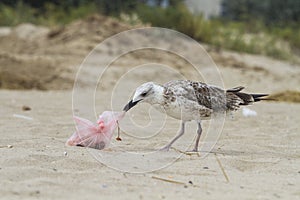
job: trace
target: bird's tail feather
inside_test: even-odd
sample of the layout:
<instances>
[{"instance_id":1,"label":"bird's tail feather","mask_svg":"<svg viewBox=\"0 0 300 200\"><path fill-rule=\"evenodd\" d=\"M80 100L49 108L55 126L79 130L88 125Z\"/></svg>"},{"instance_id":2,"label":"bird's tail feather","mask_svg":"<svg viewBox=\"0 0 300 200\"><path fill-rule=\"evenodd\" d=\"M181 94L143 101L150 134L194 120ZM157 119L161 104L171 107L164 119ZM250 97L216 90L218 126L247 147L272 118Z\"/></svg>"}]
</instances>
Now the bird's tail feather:
<instances>
[{"instance_id":1,"label":"bird's tail feather","mask_svg":"<svg viewBox=\"0 0 300 200\"><path fill-rule=\"evenodd\" d=\"M242 105L249 105L250 103L257 102L263 100L270 100L266 98L262 98L268 96L268 94L250 94L239 92L235 92L237 93L233 93L243 100L243 103L239 104Z\"/></svg>"},{"instance_id":2,"label":"bird's tail feather","mask_svg":"<svg viewBox=\"0 0 300 200\"><path fill-rule=\"evenodd\" d=\"M272 99L265 98L261 98L263 97L270 96L267 94L249 94L253 97L254 101L255 102L263 100L270 100Z\"/></svg>"},{"instance_id":3,"label":"bird's tail feather","mask_svg":"<svg viewBox=\"0 0 300 200\"><path fill-rule=\"evenodd\" d=\"M243 86L239 86L228 90L226 92L232 93L239 97L239 98L243 100L243 103L239 104L242 105L247 105L251 103L256 102L263 100L272 100L274 99L266 98L262 98L270 95L266 94L250 94L241 92L239 92L245 88Z\"/></svg>"}]
</instances>

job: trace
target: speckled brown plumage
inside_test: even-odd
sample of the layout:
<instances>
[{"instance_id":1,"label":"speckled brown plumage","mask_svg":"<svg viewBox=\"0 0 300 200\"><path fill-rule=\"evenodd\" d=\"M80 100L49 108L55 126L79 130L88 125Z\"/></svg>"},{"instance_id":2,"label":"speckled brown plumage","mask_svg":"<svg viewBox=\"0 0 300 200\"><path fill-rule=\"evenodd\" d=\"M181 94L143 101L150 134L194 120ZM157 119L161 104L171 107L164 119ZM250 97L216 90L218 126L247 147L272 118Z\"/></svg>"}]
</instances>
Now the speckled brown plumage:
<instances>
[{"instance_id":1,"label":"speckled brown plumage","mask_svg":"<svg viewBox=\"0 0 300 200\"><path fill-rule=\"evenodd\" d=\"M229 111L234 111L238 109L242 105L247 105L251 103L262 99L254 99L255 95L239 92L245 88L241 86L227 90L224 90L216 86L208 85L205 83L186 80L177 80L175 81L171 81L163 85L165 89L164 92L165 104L170 104L178 99L179 100L188 101L192 105L193 101L194 102L201 106L199 111L202 117L209 117L210 114L214 112ZM265 95L257 95L260 97L267 96ZM198 107L194 105L194 110Z\"/></svg>"}]
</instances>

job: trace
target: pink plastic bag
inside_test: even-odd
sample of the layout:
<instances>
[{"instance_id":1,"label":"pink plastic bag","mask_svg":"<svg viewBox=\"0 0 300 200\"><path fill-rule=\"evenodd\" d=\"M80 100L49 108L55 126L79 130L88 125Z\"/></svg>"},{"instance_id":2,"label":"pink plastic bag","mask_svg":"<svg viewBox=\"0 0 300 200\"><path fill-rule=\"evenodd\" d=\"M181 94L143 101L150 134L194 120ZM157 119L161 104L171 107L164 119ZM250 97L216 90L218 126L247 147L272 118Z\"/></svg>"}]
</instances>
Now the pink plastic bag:
<instances>
[{"instance_id":1,"label":"pink plastic bag","mask_svg":"<svg viewBox=\"0 0 300 200\"><path fill-rule=\"evenodd\" d=\"M76 132L67 140L66 145L73 146L80 146L93 148L98 149L103 149L108 147L115 129L118 127L118 121L122 119L125 115L125 112L119 112L105 111L99 117L97 124L95 124L88 120L75 116L74 117L76 124Z\"/></svg>"}]
</instances>

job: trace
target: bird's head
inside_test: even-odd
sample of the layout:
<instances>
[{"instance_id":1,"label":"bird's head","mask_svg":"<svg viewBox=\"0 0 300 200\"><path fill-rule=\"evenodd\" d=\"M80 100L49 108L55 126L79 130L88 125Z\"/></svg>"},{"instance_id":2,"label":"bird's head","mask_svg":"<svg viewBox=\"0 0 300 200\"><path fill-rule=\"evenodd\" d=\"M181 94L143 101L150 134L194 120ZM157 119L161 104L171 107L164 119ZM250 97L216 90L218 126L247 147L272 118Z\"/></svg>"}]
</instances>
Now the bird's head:
<instances>
[{"instance_id":1,"label":"bird's head","mask_svg":"<svg viewBox=\"0 0 300 200\"><path fill-rule=\"evenodd\" d=\"M151 100L152 102L154 98L155 100L155 93L158 86L159 88L159 86L152 82L147 82L138 87L135 92L132 100L125 106L123 110L127 112L127 111L133 107L139 102L146 102L151 103Z\"/></svg>"}]
</instances>

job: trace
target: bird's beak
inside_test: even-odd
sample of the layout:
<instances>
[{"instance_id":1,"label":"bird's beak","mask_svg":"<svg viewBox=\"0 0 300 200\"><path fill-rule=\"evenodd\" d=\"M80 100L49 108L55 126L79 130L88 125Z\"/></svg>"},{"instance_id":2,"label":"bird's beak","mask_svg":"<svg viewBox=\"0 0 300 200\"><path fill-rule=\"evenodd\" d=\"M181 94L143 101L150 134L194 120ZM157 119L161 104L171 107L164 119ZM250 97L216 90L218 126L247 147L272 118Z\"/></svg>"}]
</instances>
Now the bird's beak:
<instances>
[{"instance_id":1,"label":"bird's beak","mask_svg":"<svg viewBox=\"0 0 300 200\"><path fill-rule=\"evenodd\" d=\"M140 100L133 102L133 100L131 100L123 109L123 111L127 112L129 110L137 104Z\"/></svg>"}]
</instances>

